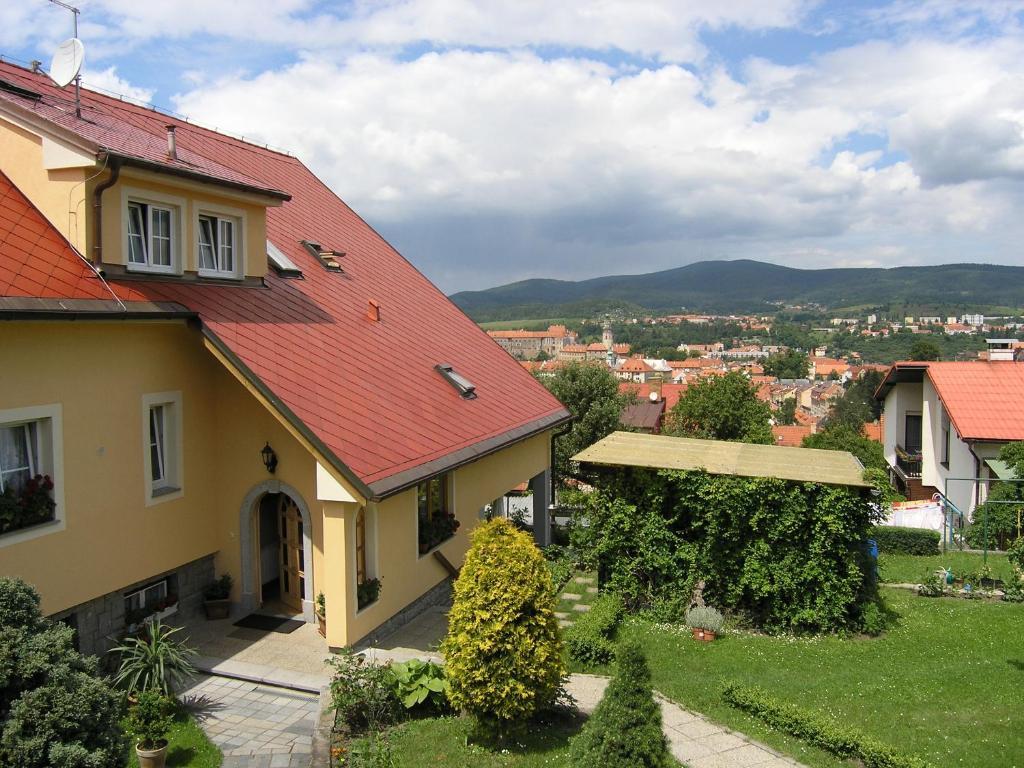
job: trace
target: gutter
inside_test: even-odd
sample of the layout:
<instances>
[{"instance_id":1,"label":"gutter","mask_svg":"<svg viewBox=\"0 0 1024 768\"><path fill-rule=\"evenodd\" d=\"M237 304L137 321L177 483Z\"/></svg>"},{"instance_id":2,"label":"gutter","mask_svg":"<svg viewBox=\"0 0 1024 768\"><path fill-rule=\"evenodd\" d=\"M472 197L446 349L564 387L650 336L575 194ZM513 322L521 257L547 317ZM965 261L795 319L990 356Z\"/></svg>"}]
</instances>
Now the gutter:
<instances>
[{"instance_id":1,"label":"gutter","mask_svg":"<svg viewBox=\"0 0 1024 768\"><path fill-rule=\"evenodd\" d=\"M97 272L102 274L102 192L116 184L119 178L122 161L119 157L107 153L105 160L110 164L111 174L109 178L96 186L93 192L93 212L94 216L93 227L94 244L93 249L93 265Z\"/></svg>"},{"instance_id":2,"label":"gutter","mask_svg":"<svg viewBox=\"0 0 1024 768\"><path fill-rule=\"evenodd\" d=\"M114 150L106 149L106 153L109 158L117 160L125 165L151 171L160 174L165 174L200 182L229 188L259 196L273 198L283 202L291 200L291 195L285 192L221 178L211 174L167 164L118 153Z\"/></svg>"}]
</instances>

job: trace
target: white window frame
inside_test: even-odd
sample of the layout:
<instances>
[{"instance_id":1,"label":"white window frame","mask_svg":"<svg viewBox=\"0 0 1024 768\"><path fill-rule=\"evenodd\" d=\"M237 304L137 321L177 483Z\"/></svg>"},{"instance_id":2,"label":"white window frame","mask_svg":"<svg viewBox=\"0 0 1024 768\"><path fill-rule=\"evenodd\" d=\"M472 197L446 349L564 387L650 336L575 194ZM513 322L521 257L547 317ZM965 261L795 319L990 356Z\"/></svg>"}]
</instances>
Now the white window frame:
<instances>
[{"instance_id":1,"label":"white window frame","mask_svg":"<svg viewBox=\"0 0 1024 768\"><path fill-rule=\"evenodd\" d=\"M180 274L182 270L182 245L185 241L185 211L186 201L182 198L142 189L125 186L122 190L122 245L124 266L128 271L159 274ZM167 210L169 214L170 265L153 264L151 256L153 235L152 216L154 209ZM145 256L145 263L133 262L131 258L131 243L134 236L130 234L133 218L133 206L145 206L143 247Z\"/></svg>"},{"instance_id":2,"label":"white window frame","mask_svg":"<svg viewBox=\"0 0 1024 768\"><path fill-rule=\"evenodd\" d=\"M0 535L0 548L8 546L60 531L66 528L64 496L62 407L60 403L38 406L0 410L0 426L15 426L36 422L36 455L33 469L36 474L49 475L54 486L52 496L55 503L54 520L25 529Z\"/></svg>"},{"instance_id":3,"label":"white window frame","mask_svg":"<svg viewBox=\"0 0 1024 768\"><path fill-rule=\"evenodd\" d=\"M149 506L182 497L184 493L183 430L182 396L180 391L145 394L142 398L142 434L145 505ZM154 408L162 408L162 418L163 438L158 448L163 471L161 479L153 480L151 422Z\"/></svg>"},{"instance_id":4,"label":"white window frame","mask_svg":"<svg viewBox=\"0 0 1024 768\"><path fill-rule=\"evenodd\" d=\"M198 203L194 206L193 223L195 235L195 265L198 276L223 279L241 279L245 276L246 254L246 235L247 217L244 210L207 203ZM202 262L203 240L202 235L204 218L212 220L214 227L214 250L215 268L204 267ZM222 269L224 224L230 224L233 236L232 249L232 264L230 269Z\"/></svg>"},{"instance_id":5,"label":"white window frame","mask_svg":"<svg viewBox=\"0 0 1024 768\"><path fill-rule=\"evenodd\" d=\"M450 538L421 554L419 550L419 517L418 488L421 483L441 477L447 477L447 487L449 506L449 512L458 520L458 515L456 507L456 470L452 469L421 481L411 488L412 506L415 524L413 527L414 545L418 561L432 556L433 552L440 549L450 542L457 536L458 532Z\"/></svg>"}]
</instances>

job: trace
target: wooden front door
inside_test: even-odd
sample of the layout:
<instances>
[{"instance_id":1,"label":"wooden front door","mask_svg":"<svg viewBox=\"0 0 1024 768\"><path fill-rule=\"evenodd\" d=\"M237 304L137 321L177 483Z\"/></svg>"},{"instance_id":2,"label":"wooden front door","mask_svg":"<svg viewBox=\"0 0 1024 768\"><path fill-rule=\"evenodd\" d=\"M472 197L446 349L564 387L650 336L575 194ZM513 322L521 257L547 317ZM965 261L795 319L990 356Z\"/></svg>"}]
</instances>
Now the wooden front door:
<instances>
[{"instance_id":1,"label":"wooden front door","mask_svg":"<svg viewBox=\"0 0 1024 768\"><path fill-rule=\"evenodd\" d=\"M304 535L302 517L298 507L293 499L283 493L279 495L278 514L280 537L279 557L280 597L284 603L298 612L302 610L302 601L305 590L305 568L303 543Z\"/></svg>"}]
</instances>

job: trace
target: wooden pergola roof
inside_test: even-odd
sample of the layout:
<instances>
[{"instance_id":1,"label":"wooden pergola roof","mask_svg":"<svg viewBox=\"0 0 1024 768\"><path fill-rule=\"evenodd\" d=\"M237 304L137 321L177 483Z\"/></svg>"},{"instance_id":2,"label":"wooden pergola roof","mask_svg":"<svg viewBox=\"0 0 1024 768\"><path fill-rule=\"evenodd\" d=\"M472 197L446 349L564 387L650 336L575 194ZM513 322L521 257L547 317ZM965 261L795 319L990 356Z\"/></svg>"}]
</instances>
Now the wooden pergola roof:
<instances>
[{"instance_id":1,"label":"wooden pergola roof","mask_svg":"<svg viewBox=\"0 0 1024 768\"><path fill-rule=\"evenodd\" d=\"M589 464L677 470L701 470L711 474L775 478L790 481L869 488L870 484L863 479L864 466L849 452L770 445L762 445L624 432L615 432L573 456L573 460Z\"/></svg>"}]
</instances>

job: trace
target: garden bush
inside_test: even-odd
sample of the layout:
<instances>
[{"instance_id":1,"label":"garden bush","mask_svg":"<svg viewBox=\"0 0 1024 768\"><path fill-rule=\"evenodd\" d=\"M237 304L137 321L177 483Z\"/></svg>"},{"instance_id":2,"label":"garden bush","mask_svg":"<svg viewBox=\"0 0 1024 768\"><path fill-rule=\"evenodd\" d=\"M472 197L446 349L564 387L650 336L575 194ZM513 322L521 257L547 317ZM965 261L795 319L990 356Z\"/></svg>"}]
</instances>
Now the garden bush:
<instances>
[{"instance_id":1,"label":"garden bush","mask_svg":"<svg viewBox=\"0 0 1024 768\"><path fill-rule=\"evenodd\" d=\"M443 710L447 704L447 693L449 685L442 667L430 661L411 659L406 662L390 664L393 689L397 698L406 709L420 708L438 711Z\"/></svg>"},{"instance_id":2,"label":"garden bush","mask_svg":"<svg viewBox=\"0 0 1024 768\"><path fill-rule=\"evenodd\" d=\"M686 611L685 618L685 624L692 629L701 629L716 634L720 633L724 626L724 617L718 610L711 607L703 606L695 606Z\"/></svg>"},{"instance_id":3,"label":"garden bush","mask_svg":"<svg viewBox=\"0 0 1024 768\"><path fill-rule=\"evenodd\" d=\"M940 534L936 531L924 529L895 526L875 526L870 531L868 537L875 540L880 552L890 554L925 555L934 555L939 553Z\"/></svg>"},{"instance_id":4,"label":"garden bush","mask_svg":"<svg viewBox=\"0 0 1024 768\"><path fill-rule=\"evenodd\" d=\"M128 744L120 723L123 714L121 697L106 680L98 676L96 658L82 656L73 648L73 630L65 625L48 621L40 614L38 594L21 580L0 577L0 766L17 766L21 768L102 768L121 764Z\"/></svg>"},{"instance_id":5,"label":"garden bush","mask_svg":"<svg viewBox=\"0 0 1024 768\"><path fill-rule=\"evenodd\" d=\"M691 595L695 583L704 580L703 598L725 610L742 612L754 626L768 631L822 632L859 630L863 605L874 601L877 591L864 541L880 514L867 494L854 488L689 472L622 469L605 471L598 480L599 491L590 495L580 515L588 524L574 526L577 548L596 560L601 584L622 595L630 609L644 608Z\"/></svg>"},{"instance_id":6,"label":"garden bush","mask_svg":"<svg viewBox=\"0 0 1024 768\"><path fill-rule=\"evenodd\" d=\"M555 600L549 571L541 553L528 535L516 529L508 520L498 518L483 524L474 531L465 563L454 586L454 600L449 616L449 631L441 646L450 685L449 698L454 706L472 715L482 725L496 729L500 737L512 725L555 703L564 673L561 639L554 610Z\"/></svg>"},{"instance_id":7,"label":"garden bush","mask_svg":"<svg viewBox=\"0 0 1024 768\"><path fill-rule=\"evenodd\" d=\"M572 744L569 763L576 768L661 768L673 765L662 728L661 712L653 697L650 672L646 659L637 644L627 644L620 649L617 660L617 670L596 709Z\"/></svg>"},{"instance_id":8,"label":"garden bush","mask_svg":"<svg viewBox=\"0 0 1024 768\"><path fill-rule=\"evenodd\" d=\"M930 764L920 758L903 754L864 735L855 729L837 723L823 715L776 699L760 687L731 684L724 689L723 697L727 703L752 715L771 727L812 743L842 758L858 758L865 768L930 768Z\"/></svg>"},{"instance_id":9,"label":"garden bush","mask_svg":"<svg viewBox=\"0 0 1024 768\"><path fill-rule=\"evenodd\" d=\"M138 637L128 637L110 652L119 656L119 669L113 682L130 693L153 690L169 697L178 685L196 672L192 660L198 653L185 642L174 637L183 628L167 626L158 621L145 622Z\"/></svg>"},{"instance_id":10,"label":"garden bush","mask_svg":"<svg viewBox=\"0 0 1024 768\"><path fill-rule=\"evenodd\" d=\"M544 548L543 552L546 563L551 575L553 590L556 594L564 586L575 571L577 563L575 553L568 547L553 544Z\"/></svg>"},{"instance_id":11,"label":"garden bush","mask_svg":"<svg viewBox=\"0 0 1024 768\"><path fill-rule=\"evenodd\" d=\"M614 637L624 612L624 606L620 597L611 593L603 593L592 603L590 611L580 614L566 631L565 640L570 656L576 661L585 664L607 664L615 657Z\"/></svg>"},{"instance_id":12,"label":"garden bush","mask_svg":"<svg viewBox=\"0 0 1024 768\"><path fill-rule=\"evenodd\" d=\"M330 686L332 707L336 713L336 724L344 727L354 734L365 730L376 731L394 722L398 717L400 706L395 690L392 673L387 666L375 665L367 662L364 656L356 653L349 647L333 655L327 662L334 670Z\"/></svg>"}]
</instances>

